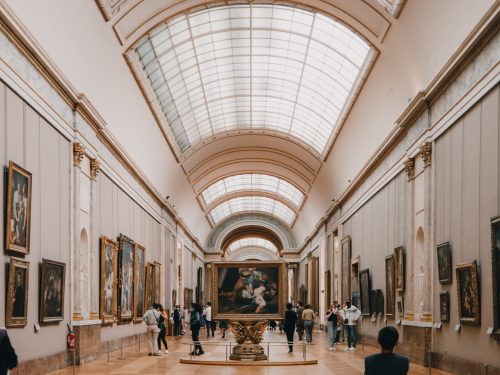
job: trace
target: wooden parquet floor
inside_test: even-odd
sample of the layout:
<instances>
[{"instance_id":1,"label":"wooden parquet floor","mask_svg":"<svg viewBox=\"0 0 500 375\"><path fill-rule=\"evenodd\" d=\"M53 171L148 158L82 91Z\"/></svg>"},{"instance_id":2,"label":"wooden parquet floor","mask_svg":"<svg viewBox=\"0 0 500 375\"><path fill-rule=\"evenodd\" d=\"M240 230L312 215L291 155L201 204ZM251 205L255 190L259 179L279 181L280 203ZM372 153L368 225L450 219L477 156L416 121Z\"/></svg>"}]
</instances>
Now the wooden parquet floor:
<instances>
[{"instance_id":1,"label":"wooden parquet floor","mask_svg":"<svg viewBox=\"0 0 500 375\"><path fill-rule=\"evenodd\" d=\"M100 359L81 366L76 366L75 374L95 375L99 374L120 375L127 375L138 374L142 375L163 374L190 375L198 374L209 375L356 375L364 373L364 357L377 352L377 348L370 346L358 345L356 352L345 352L343 344L336 346L336 351L330 352L328 348L328 338L325 332L315 331L313 337L313 343L307 345L307 359L318 359L318 365L307 365L251 367L194 365L178 363L181 358L188 358L189 346L183 343L189 343L190 336L174 337L167 337L169 348L169 354L160 356L148 356L146 342L141 343L140 352L138 346L123 349L123 359L119 359L120 352L116 351L110 354L110 365L107 364L107 354L103 353ZM222 342L235 341L230 333L223 341L218 331L215 338L210 338L211 345L204 345L205 354L201 357L208 359L225 359L225 347L218 345ZM290 355L294 359L302 358L302 347L297 348L293 354L287 354L287 346L276 346L271 348L270 355L274 360L290 360ZM285 335L274 332L267 332L263 341L278 342L286 342ZM411 363L410 375L419 375L430 374L429 369ZM70 367L50 373L52 375L72 375L74 368ZM449 373L440 370L432 369L431 373L435 375L449 375ZM205 340L205 336L200 334L200 339Z\"/></svg>"}]
</instances>

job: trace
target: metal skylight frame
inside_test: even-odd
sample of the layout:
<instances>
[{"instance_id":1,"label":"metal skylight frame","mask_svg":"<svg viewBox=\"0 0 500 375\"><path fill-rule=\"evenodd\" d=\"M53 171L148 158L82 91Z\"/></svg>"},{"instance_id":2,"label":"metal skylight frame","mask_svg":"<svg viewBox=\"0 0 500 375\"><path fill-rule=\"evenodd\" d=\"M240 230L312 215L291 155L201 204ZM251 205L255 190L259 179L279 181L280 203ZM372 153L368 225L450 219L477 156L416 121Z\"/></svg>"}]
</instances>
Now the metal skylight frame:
<instances>
[{"instance_id":1,"label":"metal skylight frame","mask_svg":"<svg viewBox=\"0 0 500 375\"><path fill-rule=\"evenodd\" d=\"M264 248L269 250L277 254L278 250L276 246L270 241L266 239L258 237L246 237L237 240L231 243L228 247L228 254L238 250L243 247L254 248Z\"/></svg>"},{"instance_id":2,"label":"metal skylight frame","mask_svg":"<svg viewBox=\"0 0 500 375\"><path fill-rule=\"evenodd\" d=\"M257 196L243 196L230 199L223 202L211 210L209 214L215 224L216 225L225 219L233 215L246 212L259 212L273 216L284 222L286 225L291 226L297 216L291 209L284 204L272 198Z\"/></svg>"},{"instance_id":3,"label":"metal skylight frame","mask_svg":"<svg viewBox=\"0 0 500 375\"><path fill-rule=\"evenodd\" d=\"M156 27L135 45L135 50L181 154L199 141L227 131L247 129L264 129L289 135L308 145L318 153L323 154L334 132L368 68L372 48L355 33L342 24L320 13L286 5L252 3L217 6L177 16Z\"/></svg>"},{"instance_id":4,"label":"metal skylight frame","mask_svg":"<svg viewBox=\"0 0 500 375\"><path fill-rule=\"evenodd\" d=\"M294 207L299 208L304 200L305 196L300 190L286 180L271 175L254 173L247 173L226 177L217 181L202 191L201 195L207 207L213 202L231 193L242 191L248 191L252 190L272 193L277 195L291 203Z\"/></svg>"}]
</instances>

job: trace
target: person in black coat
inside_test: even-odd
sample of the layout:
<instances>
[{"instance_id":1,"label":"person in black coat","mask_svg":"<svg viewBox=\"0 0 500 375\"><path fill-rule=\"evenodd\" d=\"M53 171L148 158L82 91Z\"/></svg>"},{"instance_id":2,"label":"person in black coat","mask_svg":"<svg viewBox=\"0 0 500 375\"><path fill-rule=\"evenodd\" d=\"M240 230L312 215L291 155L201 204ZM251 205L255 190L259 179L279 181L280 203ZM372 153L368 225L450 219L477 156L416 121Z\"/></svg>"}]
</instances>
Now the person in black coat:
<instances>
[{"instance_id":1,"label":"person in black coat","mask_svg":"<svg viewBox=\"0 0 500 375\"><path fill-rule=\"evenodd\" d=\"M296 323L297 319L297 315L292 309L293 305L291 303L287 303L286 306L286 310L284 319L283 328L286 334L289 348L289 353L293 353L293 344L295 328Z\"/></svg>"},{"instance_id":2,"label":"person in black coat","mask_svg":"<svg viewBox=\"0 0 500 375\"><path fill-rule=\"evenodd\" d=\"M0 375L4 375L8 373L8 370L12 370L13 368L17 367L18 363L16 352L12 346L6 330L0 327Z\"/></svg>"},{"instance_id":3,"label":"person in black coat","mask_svg":"<svg viewBox=\"0 0 500 375\"><path fill-rule=\"evenodd\" d=\"M398 341L399 335L398 331L393 326L386 326L379 331L378 337L378 341L381 347L381 353L372 355L365 358L365 375L407 375L409 370L409 360L406 356L402 356L394 354L393 351Z\"/></svg>"}]
</instances>

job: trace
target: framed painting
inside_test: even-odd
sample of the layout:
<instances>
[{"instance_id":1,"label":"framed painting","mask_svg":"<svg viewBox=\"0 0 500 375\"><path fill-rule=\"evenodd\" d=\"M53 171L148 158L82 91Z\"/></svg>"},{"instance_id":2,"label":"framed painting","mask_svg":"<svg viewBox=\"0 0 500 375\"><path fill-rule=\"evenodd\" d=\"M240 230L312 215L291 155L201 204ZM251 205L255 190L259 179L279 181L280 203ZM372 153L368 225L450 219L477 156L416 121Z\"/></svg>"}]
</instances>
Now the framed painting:
<instances>
[{"instance_id":1,"label":"framed painting","mask_svg":"<svg viewBox=\"0 0 500 375\"><path fill-rule=\"evenodd\" d=\"M153 293L154 287L154 277L155 267L153 263L147 262L146 266L145 277L145 308L146 310L150 308L156 301L154 301L154 291ZM172 301L175 306L175 299L173 297Z\"/></svg>"},{"instance_id":2,"label":"framed painting","mask_svg":"<svg viewBox=\"0 0 500 375\"><path fill-rule=\"evenodd\" d=\"M399 317L400 316L404 316L404 300L402 296L401 296L397 298L396 305Z\"/></svg>"},{"instance_id":3,"label":"framed painting","mask_svg":"<svg viewBox=\"0 0 500 375\"><path fill-rule=\"evenodd\" d=\"M161 263L155 261L154 264L154 281L153 298L156 303L159 303L161 299Z\"/></svg>"},{"instance_id":4,"label":"framed painting","mask_svg":"<svg viewBox=\"0 0 500 375\"><path fill-rule=\"evenodd\" d=\"M378 304L377 291L375 290L371 290L370 295L370 303L371 307L370 307L372 314L377 314L379 311Z\"/></svg>"},{"instance_id":5,"label":"framed painting","mask_svg":"<svg viewBox=\"0 0 500 375\"><path fill-rule=\"evenodd\" d=\"M264 320L268 319L279 320L283 319L286 299L285 263L278 261L249 261L247 262L214 262L212 266L212 287L213 319L242 320Z\"/></svg>"},{"instance_id":6,"label":"framed painting","mask_svg":"<svg viewBox=\"0 0 500 375\"><path fill-rule=\"evenodd\" d=\"M27 323L28 292L29 282L29 262L19 259L11 257L9 265L7 298L6 309L6 328L24 327Z\"/></svg>"},{"instance_id":7,"label":"framed painting","mask_svg":"<svg viewBox=\"0 0 500 375\"><path fill-rule=\"evenodd\" d=\"M451 248L449 242L447 242L437 246L438 273L439 281L441 285L451 284L452 280L452 273L451 252Z\"/></svg>"},{"instance_id":8,"label":"framed painting","mask_svg":"<svg viewBox=\"0 0 500 375\"><path fill-rule=\"evenodd\" d=\"M385 258L385 269L386 275L385 273L386 295L386 308L385 315L390 318L394 317L395 309L395 262L394 255L390 255Z\"/></svg>"},{"instance_id":9,"label":"framed painting","mask_svg":"<svg viewBox=\"0 0 500 375\"><path fill-rule=\"evenodd\" d=\"M351 238L352 237L348 236L343 239L341 244L342 254L342 282L341 286L342 292L342 299L344 300L351 297L351 285L350 281L351 277Z\"/></svg>"},{"instance_id":10,"label":"framed painting","mask_svg":"<svg viewBox=\"0 0 500 375\"><path fill-rule=\"evenodd\" d=\"M377 300L378 312L380 315L384 315L384 309L385 305L384 300L384 294L382 290L381 289L378 289L376 290L377 294Z\"/></svg>"},{"instance_id":11,"label":"framed painting","mask_svg":"<svg viewBox=\"0 0 500 375\"><path fill-rule=\"evenodd\" d=\"M448 292L441 292L439 297L440 305L440 316L441 322L449 322L450 320L450 296Z\"/></svg>"},{"instance_id":12,"label":"framed painting","mask_svg":"<svg viewBox=\"0 0 500 375\"><path fill-rule=\"evenodd\" d=\"M128 323L133 319L134 307L134 284L133 280L134 262L134 242L129 238L122 234L120 234L119 241L119 282L118 305L118 318L120 323Z\"/></svg>"},{"instance_id":13,"label":"framed painting","mask_svg":"<svg viewBox=\"0 0 500 375\"><path fill-rule=\"evenodd\" d=\"M403 292L405 289L405 254L403 246L394 249L395 265L395 292Z\"/></svg>"},{"instance_id":14,"label":"framed painting","mask_svg":"<svg viewBox=\"0 0 500 375\"><path fill-rule=\"evenodd\" d=\"M363 316L370 316L372 312L370 300L371 296L371 282L370 278L369 269L365 269L359 273L359 283L360 293L359 291L360 299L360 308Z\"/></svg>"},{"instance_id":15,"label":"framed painting","mask_svg":"<svg viewBox=\"0 0 500 375\"><path fill-rule=\"evenodd\" d=\"M492 275L493 297L494 330L493 336L496 340L500 340L500 216L494 217L491 222L491 230L492 252Z\"/></svg>"},{"instance_id":16,"label":"framed painting","mask_svg":"<svg viewBox=\"0 0 500 375\"><path fill-rule=\"evenodd\" d=\"M117 295L118 273L118 243L104 236L101 238L100 261L100 317L103 325L112 325L117 319Z\"/></svg>"},{"instance_id":17,"label":"framed painting","mask_svg":"<svg viewBox=\"0 0 500 375\"><path fill-rule=\"evenodd\" d=\"M30 235L31 213L32 185L32 176L33 175L10 160L8 170L7 187L6 218L5 247L7 251L12 251L25 254L29 254L30 250Z\"/></svg>"},{"instance_id":18,"label":"framed painting","mask_svg":"<svg viewBox=\"0 0 500 375\"><path fill-rule=\"evenodd\" d=\"M472 261L474 262L460 264L455 267L457 280L457 296L459 319L461 323L471 325L480 325L480 312L479 289L479 283L477 265L477 261Z\"/></svg>"},{"instance_id":19,"label":"framed painting","mask_svg":"<svg viewBox=\"0 0 500 375\"><path fill-rule=\"evenodd\" d=\"M42 259L40 278L41 280L40 288L39 309L39 319L40 323L47 323L56 322L64 320L64 302L65 280L65 263L44 259Z\"/></svg>"},{"instance_id":20,"label":"framed painting","mask_svg":"<svg viewBox=\"0 0 500 375\"><path fill-rule=\"evenodd\" d=\"M136 243L134 249L134 281L133 279L134 287L134 322L140 322L143 320L143 316L145 312L145 301L144 297L145 293L145 283L146 277L145 273L146 261L146 249L141 245Z\"/></svg>"},{"instance_id":21,"label":"framed painting","mask_svg":"<svg viewBox=\"0 0 500 375\"><path fill-rule=\"evenodd\" d=\"M183 306L187 307L189 309L191 305L192 302L194 302L193 294L193 290L189 288L184 288L184 304Z\"/></svg>"}]
</instances>

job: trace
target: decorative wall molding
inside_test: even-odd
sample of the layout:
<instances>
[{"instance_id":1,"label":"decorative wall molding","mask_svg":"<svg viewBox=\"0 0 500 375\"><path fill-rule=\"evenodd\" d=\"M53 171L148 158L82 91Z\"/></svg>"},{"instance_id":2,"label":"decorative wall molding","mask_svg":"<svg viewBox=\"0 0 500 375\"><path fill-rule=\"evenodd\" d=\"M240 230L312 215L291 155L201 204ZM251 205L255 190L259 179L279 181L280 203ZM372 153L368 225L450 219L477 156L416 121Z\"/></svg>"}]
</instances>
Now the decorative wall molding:
<instances>
[{"instance_id":1,"label":"decorative wall molding","mask_svg":"<svg viewBox=\"0 0 500 375\"><path fill-rule=\"evenodd\" d=\"M420 147L421 158L422 158L425 167L430 166L432 162L432 142L427 141L429 142L426 142L422 145Z\"/></svg>"},{"instance_id":2,"label":"decorative wall molding","mask_svg":"<svg viewBox=\"0 0 500 375\"><path fill-rule=\"evenodd\" d=\"M96 159L94 158L90 160L90 175L92 180L95 181L100 170L100 162Z\"/></svg>"},{"instance_id":3,"label":"decorative wall molding","mask_svg":"<svg viewBox=\"0 0 500 375\"><path fill-rule=\"evenodd\" d=\"M415 159L413 158L408 158L408 159L404 161L404 163L405 171L408 177L408 180L412 180L414 178L415 172Z\"/></svg>"},{"instance_id":4,"label":"decorative wall molding","mask_svg":"<svg viewBox=\"0 0 500 375\"><path fill-rule=\"evenodd\" d=\"M85 147L79 142L74 142L73 145L73 162L76 167L80 167L80 165L84 157L85 153Z\"/></svg>"}]
</instances>

